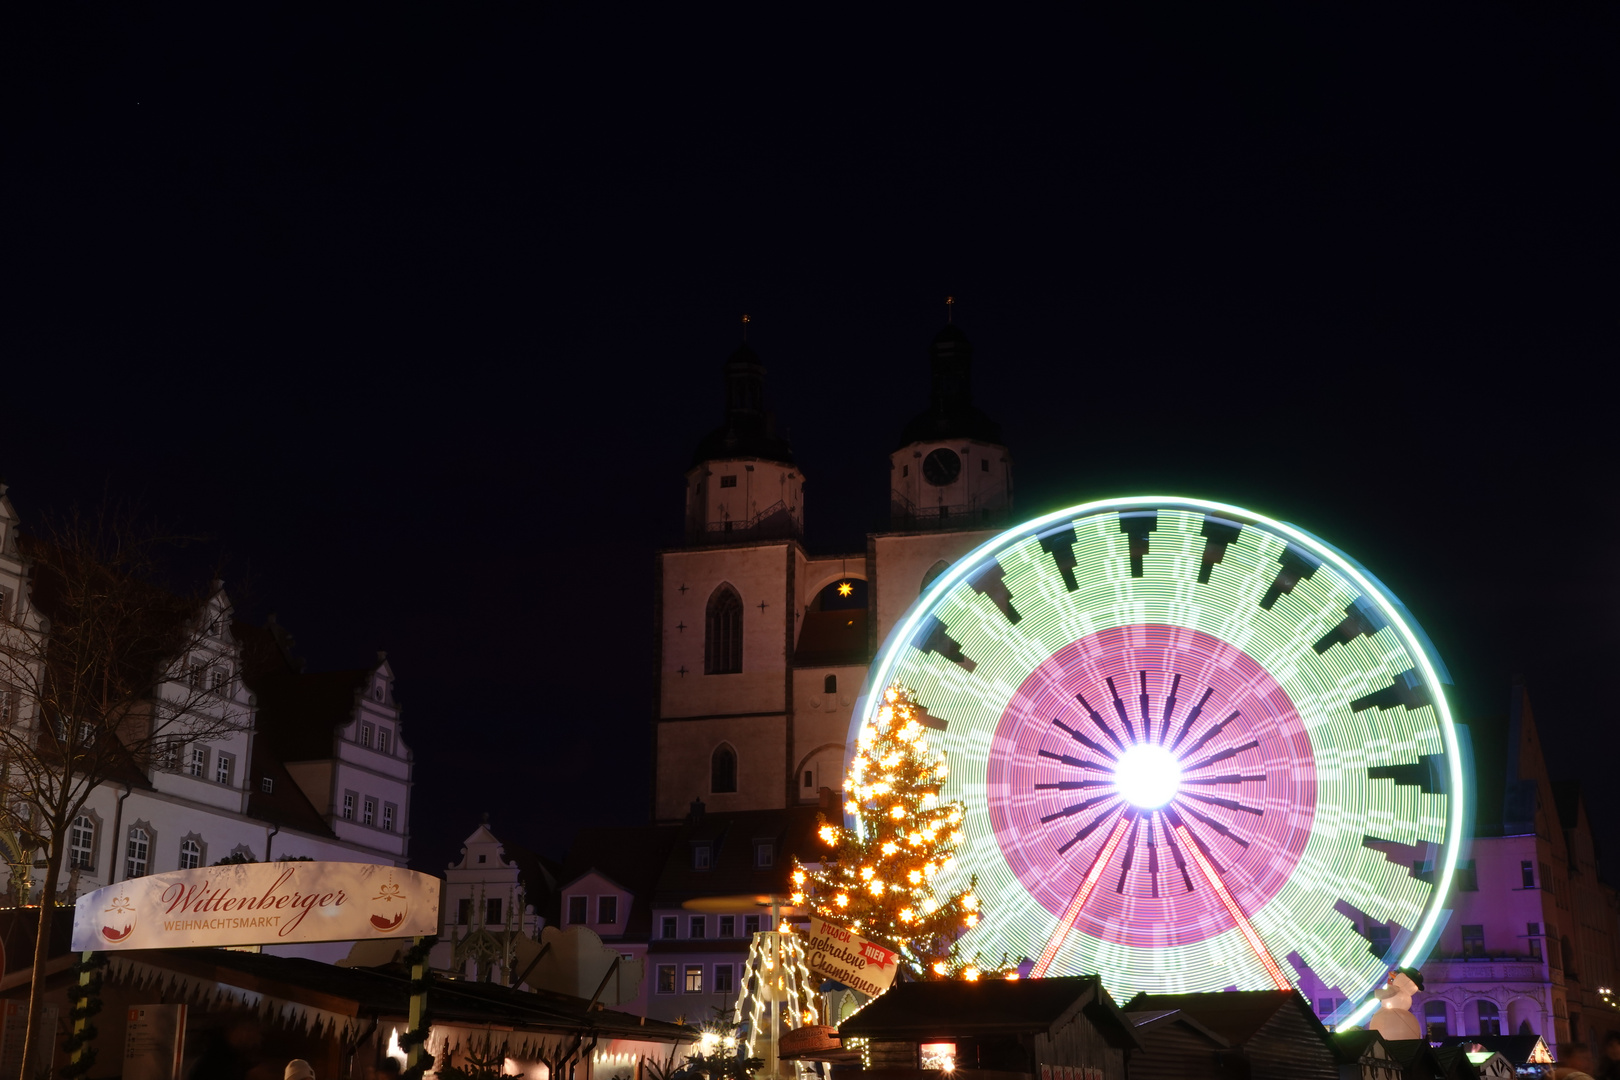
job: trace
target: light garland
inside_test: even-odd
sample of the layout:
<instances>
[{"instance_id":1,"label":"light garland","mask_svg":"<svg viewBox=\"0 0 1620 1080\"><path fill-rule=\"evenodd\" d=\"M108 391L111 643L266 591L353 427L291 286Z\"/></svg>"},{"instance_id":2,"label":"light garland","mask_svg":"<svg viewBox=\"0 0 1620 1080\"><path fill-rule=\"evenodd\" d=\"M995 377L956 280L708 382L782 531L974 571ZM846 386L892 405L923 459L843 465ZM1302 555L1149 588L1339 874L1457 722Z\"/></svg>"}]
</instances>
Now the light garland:
<instances>
[{"instance_id":1,"label":"light garland","mask_svg":"<svg viewBox=\"0 0 1620 1080\"><path fill-rule=\"evenodd\" d=\"M782 1010L782 1022L788 1030L816 1024L818 1014L813 980L807 964L803 944L785 918L777 930L756 932L753 936L743 970L733 1014L748 1029L743 1041L744 1057L755 1058L764 1025L770 1020L765 1006Z\"/></svg>"}]
</instances>

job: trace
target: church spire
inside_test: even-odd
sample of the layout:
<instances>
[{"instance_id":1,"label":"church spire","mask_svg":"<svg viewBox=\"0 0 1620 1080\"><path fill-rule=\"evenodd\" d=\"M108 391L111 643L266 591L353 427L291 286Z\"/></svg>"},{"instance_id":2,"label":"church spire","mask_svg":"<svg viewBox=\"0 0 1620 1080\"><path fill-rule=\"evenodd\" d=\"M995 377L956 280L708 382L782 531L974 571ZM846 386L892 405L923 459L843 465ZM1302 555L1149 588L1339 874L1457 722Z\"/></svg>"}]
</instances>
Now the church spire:
<instances>
[{"instance_id":1,"label":"church spire","mask_svg":"<svg viewBox=\"0 0 1620 1080\"><path fill-rule=\"evenodd\" d=\"M765 366L746 338L752 319L746 313L741 320L742 341L726 360L723 367L724 395L724 416L722 424L707 435L698 446L693 463L726 458L758 458L789 463L793 460L789 440L776 434L773 417L766 408L764 383Z\"/></svg>"}]
</instances>

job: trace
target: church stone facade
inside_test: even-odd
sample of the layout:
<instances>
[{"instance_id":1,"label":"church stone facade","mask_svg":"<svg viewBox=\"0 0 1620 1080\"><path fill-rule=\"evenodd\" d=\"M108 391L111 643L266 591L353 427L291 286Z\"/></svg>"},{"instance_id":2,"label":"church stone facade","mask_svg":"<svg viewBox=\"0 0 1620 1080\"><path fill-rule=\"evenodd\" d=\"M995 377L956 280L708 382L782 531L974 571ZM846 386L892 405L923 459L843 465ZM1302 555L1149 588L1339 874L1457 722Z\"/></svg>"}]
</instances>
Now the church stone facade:
<instances>
[{"instance_id":1,"label":"church stone facade","mask_svg":"<svg viewBox=\"0 0 1620 1080\"><path fill-rule=\"evenodd\" d=\"M849 727L868 665L881 642L938 572L998 531L1013 511L1012 460L998 429L971 401L972 346L960 329L948 324L931 343L931 400L902 431L890 459L891 509L889 529L869 536L865 551L817 554L805 547L805 476L787 440L778 436L765 405L764 366L746 343L724 365L724 422L702 439L686 476L686 543L658 554L656 566L657 682L654 729L654 818L663 824L683 820L696 800L713 812L777 809L818 803L823 789L839 792Z\"/></svg>"}]
</instances>

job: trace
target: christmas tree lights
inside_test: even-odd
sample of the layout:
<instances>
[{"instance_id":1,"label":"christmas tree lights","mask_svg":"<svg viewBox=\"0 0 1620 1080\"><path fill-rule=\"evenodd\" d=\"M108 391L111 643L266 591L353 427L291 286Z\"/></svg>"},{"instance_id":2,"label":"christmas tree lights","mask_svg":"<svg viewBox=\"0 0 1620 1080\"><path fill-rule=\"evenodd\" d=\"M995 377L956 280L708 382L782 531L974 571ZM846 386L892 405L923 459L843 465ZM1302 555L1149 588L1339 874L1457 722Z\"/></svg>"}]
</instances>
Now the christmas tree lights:
<instances>
[{"instance_id":1,"label":"christmas tree lights","mask_svg":"<svg viewBox=\"0 0 1620 1080\"><path fill-rule=\"evenodd\" d=\"M941 895L934 886L955 865L954 847L963 840L964 804L940 798L949 771L944 753L931 749L923 711L901 685L890 686L872 720L863 725L845 784L846 811L854 820L854 828L825 821L818 832L827 849L815 871L795 859L792 902L895 950L919 977L975 979L985 974L977 963L964 962L957 954L956 940L983 917L972 879L967 888Z\"/></svg>"}]
</instances>

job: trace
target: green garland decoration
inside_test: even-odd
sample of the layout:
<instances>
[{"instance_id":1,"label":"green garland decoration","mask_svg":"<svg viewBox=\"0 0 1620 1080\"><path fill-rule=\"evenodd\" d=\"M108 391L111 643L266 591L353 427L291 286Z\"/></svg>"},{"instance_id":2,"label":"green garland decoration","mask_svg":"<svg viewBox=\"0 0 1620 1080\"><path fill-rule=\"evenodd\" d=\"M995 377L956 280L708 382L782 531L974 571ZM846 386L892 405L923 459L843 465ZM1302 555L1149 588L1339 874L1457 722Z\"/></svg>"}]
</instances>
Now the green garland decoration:
<instances>
[{"instance_id":1,"label":"green garland decoration","mask_svg":"<svg viewBox=\"0 0 1620 1080\"><path fill-rule=\"evenodd\" d=\"M409 994L414 996L420 993L424 995L424 1003L418 1026L405 1032L400 1038L401 1049L405 1052L408 1058L413 1047L425 1043L431 1030L433 1019L427 1005L426 993L432 980L432 973L427 961L429 954L438 941L438 935L430 935L404 953L404 964L408 973L420 963L424 971L420 979L412 978L409 983ZM432 1058L424 1046L420 1062L403 1073L402 1080L421 1080L427 1069L432 1066Z\"/></svg>"},{"instance_id":2,"label":"green garland decoration","mask_svg":"<svg viewBox=\"0 0 1620 1080\"><path fill-rule=\"evenodd\" d=\"M85 1021L83 1030L70 1033L63 1046L70 1055L76 1051L83 1051L78 1061L69 1063L60 1071L64 1080L75 1080L88 1074L97 1060L97 1049L93 1043L100 1032L89 1020L103 1010L101 995L104 982L101 972L109 962L104 953L94 953L89 961L80 960L70 968L76 978L69 984L66 993L70 1005L69 1022ZM90 976L85 985L80 985L77 977L85 975Z\"/></svg>"}]
</instances>

